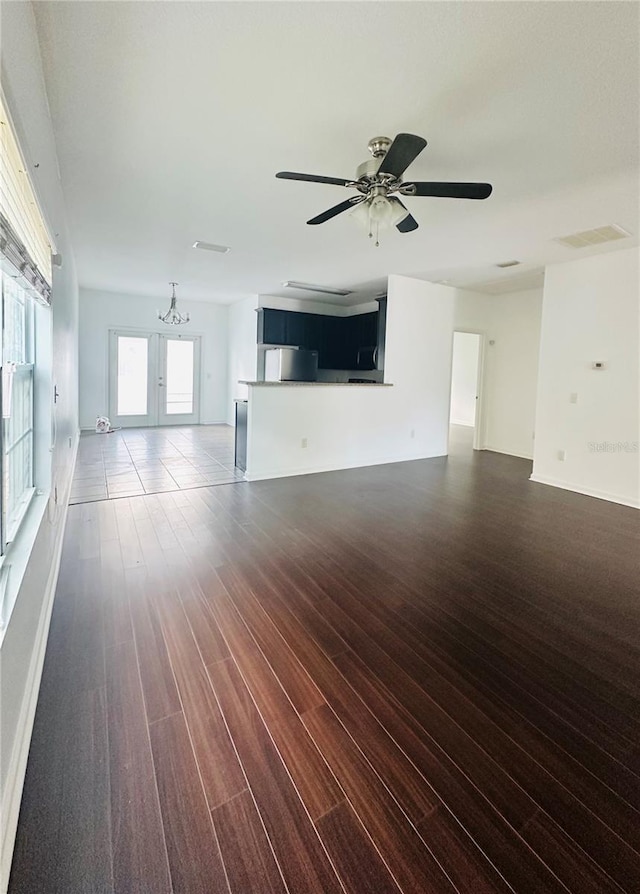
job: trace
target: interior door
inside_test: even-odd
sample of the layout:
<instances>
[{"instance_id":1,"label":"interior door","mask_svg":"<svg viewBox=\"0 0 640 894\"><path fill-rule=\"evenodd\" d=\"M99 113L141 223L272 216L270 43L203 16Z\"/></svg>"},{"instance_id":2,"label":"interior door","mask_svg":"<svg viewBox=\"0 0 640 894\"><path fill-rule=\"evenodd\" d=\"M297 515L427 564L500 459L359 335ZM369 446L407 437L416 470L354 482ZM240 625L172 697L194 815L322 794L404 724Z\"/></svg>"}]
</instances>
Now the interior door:
<instances>
[{"instance_id":1,"label":"interior door","mask_svg":"<svg viewBox=\"0 0 640 894\"><path fill-rule=\"evenodd\" d=\"M200 415L200 337L172 335L134 331L110 331L110 384L109 417L113 427L131 427L198 424Z\"/></svg>"},{"instance_id":2,"label":"interior door","mask_svg":"<svg viewBox=\"0 0 640 894\"><path fill-rule=\"evenodd\" d=\"M159 425L180 425L197 424L199 420L200 347L200 337L173 335L159 335L158 403Z\"/></svg>"}]
</instances>

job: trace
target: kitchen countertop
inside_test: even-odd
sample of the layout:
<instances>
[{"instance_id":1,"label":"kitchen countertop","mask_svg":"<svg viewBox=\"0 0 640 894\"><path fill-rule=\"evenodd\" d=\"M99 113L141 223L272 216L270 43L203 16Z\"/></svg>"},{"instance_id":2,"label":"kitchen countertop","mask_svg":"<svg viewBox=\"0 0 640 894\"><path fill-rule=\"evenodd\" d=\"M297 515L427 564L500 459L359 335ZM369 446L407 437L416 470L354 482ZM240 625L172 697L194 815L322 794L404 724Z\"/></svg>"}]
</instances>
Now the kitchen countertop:
<instances>
[{"instance_id":1,"label":"kitchen countertop","mask_svg":"<svg viewBox=\"0 0 640 894\"><path fill-rule=\"evenodd\" d=\"M239 384L242 384L257 387L355 387L364 387L368 389L378 387L393 387L392 383L379 383L375 382L367 383L329 382L275 381L253 381L239 380Z\"/></svg>"}]
</instances>

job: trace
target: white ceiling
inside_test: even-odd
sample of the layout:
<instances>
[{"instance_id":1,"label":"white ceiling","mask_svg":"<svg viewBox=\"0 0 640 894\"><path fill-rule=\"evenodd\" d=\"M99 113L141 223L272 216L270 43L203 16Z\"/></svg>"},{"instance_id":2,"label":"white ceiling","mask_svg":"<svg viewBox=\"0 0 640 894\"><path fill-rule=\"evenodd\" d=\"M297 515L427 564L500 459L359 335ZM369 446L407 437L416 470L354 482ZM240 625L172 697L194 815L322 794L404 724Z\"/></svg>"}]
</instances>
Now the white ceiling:
<instances>
[{"instance_id":1,"label":"white ceiling","mask_svg":"<svg viewBox=\"0 0 640 894\"><path fill-rule=\"evenodd\" d=\"M55 2L34 3L80 285L136 295L166 295L168 280L178 280L181 298L230 302L248 294L285 294L280 283L289 279L357 289L347 303L375 293L389 272L469 285L537 272L542 265L608 249L569 250L551 239L614 222L633 235L612 245L616 249L638 242L639 4L622 2L199 2ZM292 170L350 178L367 155L369 138L403 131L423 135L429 143L407 174L415 179L490 181L495 191L487 201L415 198L405 201L421 226L414 234L389 232L377 249L347 214L314 228L304 221L353 194L341 187L275 180L276 170ZM190 247L196 239L232 246L229 255L200 252ZM501 272L493 265L515 258L522 266Z\"/></svg>"}]
</instances>

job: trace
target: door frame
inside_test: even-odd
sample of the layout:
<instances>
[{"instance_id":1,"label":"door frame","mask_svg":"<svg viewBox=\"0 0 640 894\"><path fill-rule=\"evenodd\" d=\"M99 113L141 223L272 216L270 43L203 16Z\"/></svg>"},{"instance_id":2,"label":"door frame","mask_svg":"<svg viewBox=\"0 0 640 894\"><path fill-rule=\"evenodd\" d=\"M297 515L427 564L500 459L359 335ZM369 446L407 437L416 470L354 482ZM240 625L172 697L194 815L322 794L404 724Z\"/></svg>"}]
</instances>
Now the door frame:
<instances>
[{"instance_id":1,"label":"door frame","mask_svg":"<svg viewBox=\"0 0 640 894\"><path fill-rule=\"evenodd\" d=\"M199 424L201 412L200 404L202 371L201 356L202 335L198 333L169 333L155 329L143 329L132 327L114 327L108 329L107 386L107 400L111 424L124 428L147 427ZM165 363L161 353L162 338L179 340L183 338L194 341L194 412L188 416L163 416L160 411L160 390L157 385L159 377L166 379ZM122 336L126 337L147 338L148 344L147 369L147 406L148 412L146 416L118 416L117 411L117 339Z\"/></svg>"},{"instance_id":2,"label":"door frame","mask_svg":"<svg viewBox=\"0 0 640 894\"><path fill-rule=\"evenodd\" d=\"M473 437L473 450L485 450L486 439L484 403L485 352L486 348L486 334L484 330L462 327L455 327L452 334L452 340L449 401L449 425L450 427L451 387L453 371L453 351L455 333L473 334L479 336L477 371L476 388L476 407Z\"/></svg>"}]
</instances>

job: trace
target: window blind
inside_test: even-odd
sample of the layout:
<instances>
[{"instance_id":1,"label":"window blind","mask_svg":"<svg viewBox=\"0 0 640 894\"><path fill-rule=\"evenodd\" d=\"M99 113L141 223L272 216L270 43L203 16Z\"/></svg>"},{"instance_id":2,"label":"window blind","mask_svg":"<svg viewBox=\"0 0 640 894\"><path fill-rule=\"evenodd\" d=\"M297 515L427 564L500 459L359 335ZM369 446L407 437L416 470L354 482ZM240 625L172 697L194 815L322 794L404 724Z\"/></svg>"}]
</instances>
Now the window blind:
<instances>
[{"instance_id":1,"label":"window blind","mask_svg":"<svg viewBox=\"0 0 640 894\"><path fill-rule=\"evenodd\" d=\"M0 93L0 251L4 267L10 275L17 276L23 286L41 300L50 303L52 277L50 240L31 183L3 98Z\"/></svg>"}]
</instances>

